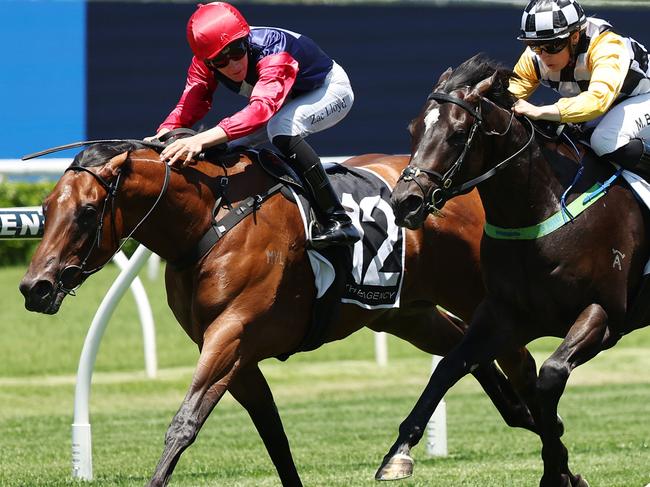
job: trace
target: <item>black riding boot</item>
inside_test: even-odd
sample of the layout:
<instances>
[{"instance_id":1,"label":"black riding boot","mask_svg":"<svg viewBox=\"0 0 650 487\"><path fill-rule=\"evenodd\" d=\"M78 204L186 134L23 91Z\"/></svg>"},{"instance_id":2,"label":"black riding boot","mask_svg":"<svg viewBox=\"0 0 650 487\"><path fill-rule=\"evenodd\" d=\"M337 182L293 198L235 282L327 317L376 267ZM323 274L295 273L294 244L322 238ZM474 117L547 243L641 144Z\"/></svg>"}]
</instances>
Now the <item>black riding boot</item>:
<instances>
[{"instance_id":1,"label":"black riding boot","mask_svg":"<svg viewBox=\"0 0 650 487\"><path fill-rule=\"evenodd\" d=\"M311 237L311 244L314 249L322 248L332 245L351 245L360 239L360 234L343 208L322 166L319 158L308 143L299 136L275 136L272 143L291 161L300 174L311 193L317 216L321 228L319 232L313 231Z\"/></svg>"},{"instance_id":2,"label":"black riding boot","mask_svg":"<svg viewBox=\"0 0 650 487\"><path fill-rule=\"evenodd\" d=\"M648 177L650 174L650 141L644 139L640 139L643 145L643 151L640 157L639 161L637 165L638 170L649 182Z\"/></svg>"},{"instance_id":3,"label":"black riding boot","mask_svg":"<svg viewBox=\"0 0 650 487\"><path fill-rule=\"evenodd\" d=\"M650 182L650 141L640 138L633 138L625 145L615 151L604 156L604 157L637 174Z\"/></svg>"}]
</instances>

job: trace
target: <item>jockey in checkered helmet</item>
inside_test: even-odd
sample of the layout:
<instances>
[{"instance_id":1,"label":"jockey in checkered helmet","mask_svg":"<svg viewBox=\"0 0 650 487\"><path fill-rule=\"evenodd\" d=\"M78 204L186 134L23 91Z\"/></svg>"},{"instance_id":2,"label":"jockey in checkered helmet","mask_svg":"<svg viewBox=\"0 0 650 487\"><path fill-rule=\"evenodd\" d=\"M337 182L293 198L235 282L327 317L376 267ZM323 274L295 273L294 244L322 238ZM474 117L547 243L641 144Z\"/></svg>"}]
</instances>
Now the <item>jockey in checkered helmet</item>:
<instances>
[{"instance_id":1,"label":"jockey in checkered helmet","mask_svg":"<svg viewBox=\"0 0 650 487\"><path fill-rule=\"evenodd\" d=\"M571 0L531 0L524 10L521 21L521 33L517 40L550 40L567 38L572 33L582 28L585 24L587 19L583 9L578 2Z\"/></svg>"},{"instance_id":2,"label":"jockey in checkered helmet","mask_svg":"<svg viewBox=\"0 0 650 487\"><path fill-rule=\"evenodd\" d=\"M515 76L510 81L509 89L518 99L512 107L514 113L535 120L545 120L563 123L584 123L588 129L593 129L590 139L590 145L596 155L639 173L650 181L650 59L644 46L633 39L617 34L609 23L603 20L586 16L581 6L574 0L532 0L526 7L522 15L519 39L527 46L514 68ZM554 89L562 96L554 104L538 106L527 101L540 84Z\"/></svg>"}]
</instances>

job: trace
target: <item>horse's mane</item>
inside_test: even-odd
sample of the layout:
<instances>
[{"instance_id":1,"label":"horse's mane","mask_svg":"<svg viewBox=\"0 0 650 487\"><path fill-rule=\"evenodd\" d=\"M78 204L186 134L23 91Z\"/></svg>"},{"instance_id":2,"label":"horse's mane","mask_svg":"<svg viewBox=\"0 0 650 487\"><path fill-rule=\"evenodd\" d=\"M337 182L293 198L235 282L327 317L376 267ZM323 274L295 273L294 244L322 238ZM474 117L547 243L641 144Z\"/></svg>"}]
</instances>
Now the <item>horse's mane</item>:
<instances>
[{"instance_id":1,"label":"horse's mane","mask_svg":"<svg viewBox=\"0 0 650 487\"><path fill-rule=\"evenodd\" d=\"M436 89L449 93L456 89L468 86L473 86L477 84L481 81L491 76L496 72L498 77L487 97L495 103L505 108L510 108L516 100L513 94L508 91L509 78L516 77L516 74L502 65L490 59L483 53L479 53L464 62L453 70L449 78L440 86Z\"/></svg>"},{"instance_id":2,"label":"horse's mane","mask_svg":"<svg viewBox=\"0 0 650 487\"><path fill-rule=\"evenodd\" d=\"M149 146L132 141L120 141L122 142L101 143L93 144L88 147L76 155L70 167L93 167L103 165L114 157L124 152L147 148L151 148Z\"/></svg>"},{"instance_id":3,"label":"horse's mane","mask_svg":"<svg viewBox=\"0 0 650 487\"><path fill-rule=\"evenodd\" d=\"M125 140L117 142L105 142L92 144L76 155L70 167L95 167L102 166L114 157L125 152L129 152L141 149L152 149L160 153L160 148L133 140ZM204 159L213 162L224 162L232 164L238 162L240 154L246 151L246 147L236 147L227 151L224 144L219 146L211 147L206 150Z\"/></svg>"}]
</instances>

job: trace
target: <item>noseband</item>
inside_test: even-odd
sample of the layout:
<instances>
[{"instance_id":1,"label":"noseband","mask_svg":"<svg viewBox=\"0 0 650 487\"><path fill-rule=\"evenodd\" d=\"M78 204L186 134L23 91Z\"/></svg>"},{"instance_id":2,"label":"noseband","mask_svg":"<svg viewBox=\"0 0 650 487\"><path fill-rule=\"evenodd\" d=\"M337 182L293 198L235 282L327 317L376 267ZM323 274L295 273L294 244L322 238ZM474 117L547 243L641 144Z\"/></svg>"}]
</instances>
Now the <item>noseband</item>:
<instances>
[{"instance_id":1,"label":"noseband","mask_svg":"<svg viewBox=\"0 0 650 487\"><path fill-rule=\"evenodd\" d=\"M150 215L162 198L168 188L170 176L170 167L165 163L165 176L161 190L153 205L108 259L102 264L90 270L86 270L87 263L94 250L100 248L102 242L104 218L109 206L111 215L111 231L114 241L117 241L117 233L115 225L115 201L123 172L119 170L114 181L110 183L96 173L85 167L79 166L70 166L64 171L85 172L93 176L96 180L107 192L96 228L95 236L87 253L79 265L67 265L58 275L55 288L69 295L75 295L75 290L88 277L102 269L122 248L127 241ZM77 278L81 278L80 283L76 285L69 284Z\"/></svg>"},{"instance_id":2,"label":"noseband","mask_svg":"<svg viewBox=\"0 0 650 487\"><path fill-rule=\"evenodd\" d=\"M412 181L419 187L423 194L425 211L429 213L438 214L447 200L471 189L492 176L520 154L531 144L534 137L534 130L532 122L524 116L532 128L530 137L523 147L507 158L497 164L485 173L464 183L453 186L453 178L460 169L472 145L476 134L479 128L484 135L504 136L510 131L515 112L511 112L508 125L503 133L484 129L484 120L481 113L481 103L476 108L464 100L456 96L441 92L433 92L427 97L427 102L434 100L439 103L448 102L458 105L475 118L463 148L457 159L445 173L441 174L436 171L417 167L409 164L403 171L399 180ZM426 174L436 185L428 195L416 177L421 173Z\"/></svg>"}]
</instances>

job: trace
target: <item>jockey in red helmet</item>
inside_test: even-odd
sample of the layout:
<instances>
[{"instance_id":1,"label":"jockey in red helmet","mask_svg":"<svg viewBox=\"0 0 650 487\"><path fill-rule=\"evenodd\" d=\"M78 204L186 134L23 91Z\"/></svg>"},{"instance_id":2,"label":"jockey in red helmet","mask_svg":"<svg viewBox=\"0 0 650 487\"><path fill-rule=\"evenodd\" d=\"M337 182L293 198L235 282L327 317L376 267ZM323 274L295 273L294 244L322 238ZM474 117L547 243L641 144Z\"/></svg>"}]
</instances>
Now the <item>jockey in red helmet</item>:
<instances>
[{"instance_id":1,"label":"jockey in red helmet","mask_svg":"<svg viewBox=\"0 0 650 487\"><path fill-rule=\"evenodd\" d=\"M229 4L221 2L216 2L205 5L199 5L197 10L190 18L187 25L187 38L192 51L197 58L202 60L211 59L218 55L228 44L246 37L250 32L250 27L242 15L236 8Z\"/></svg>"},{"instance_id":2,"label":"jockey in red helmet","mask_svg":"<svg viewBox=\"0 0 650 487\"><path fill-rule=\"evenodd\" d=\"M321 233L311 235L311 245L316 248L332 245L350 245L360 239L360 235L343 208L329 181L318 156L304 138L308 135L331 127L344 118L353 104L354 96L346 72L306 36L278 28L250 26L238 10L228 3L216 2L200 6L187 23L187 38L194 55L188 71L185 89L176 107L159 127L156 138L175 128L190 127L206 115L211 107L213 93L219 83L248 98L249 102L242 110L220 121L217 126L193 136L175 141L162 151L160 160L168 160L171 165L187 165L192 158L211 146L233 141L238 145L255 146L269 141L292 162L312 194L316 212L323 228Z\"/></svg>"},{"instance_id":3,"label":"jockey in red helmet","mask_svg":"<svg viewBox=\"0 0 650 487\"><path fill-rule=\"evenodd\" d=\"M617 34L606 21L586 16L581 6L574 0L532 0L525 9L522 16L520 37L527 47L513 70L519 77L511 79L509 89L519 99L513 107L514 113L532 118L567 123L585 123L590 128L595 127L590 138L590 144L595 153L645 177L650 177L650 71L648 51L634 39ZM554 105L537 106L525 101L540 84L551 87L562 96Z\"/></svg>"}]
</instances>

